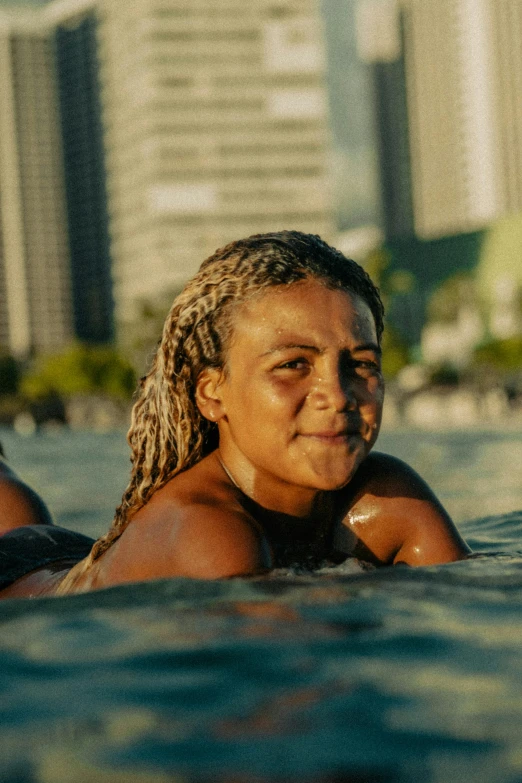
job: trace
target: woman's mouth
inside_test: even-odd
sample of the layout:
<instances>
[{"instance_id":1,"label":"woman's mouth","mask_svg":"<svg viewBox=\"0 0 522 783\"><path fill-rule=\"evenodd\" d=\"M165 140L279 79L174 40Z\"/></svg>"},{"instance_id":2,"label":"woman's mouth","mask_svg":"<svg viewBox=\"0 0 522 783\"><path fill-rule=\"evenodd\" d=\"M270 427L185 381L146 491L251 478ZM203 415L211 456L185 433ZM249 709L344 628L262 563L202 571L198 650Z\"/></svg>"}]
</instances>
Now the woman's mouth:
<instances>
[{"instance_id":1,"label":"woman's mouth","mask_svg":"<svg viewBox=\"0 0 522 783\"><path fill-rule=\"evenodd\" d=\"M312 433L304 433L300 436L311 440L323 443L326 445L344 445L349 442L349 440L360 435L358 431L350 430L334 431L326 430Z\"/></svg>"}]
</instances>

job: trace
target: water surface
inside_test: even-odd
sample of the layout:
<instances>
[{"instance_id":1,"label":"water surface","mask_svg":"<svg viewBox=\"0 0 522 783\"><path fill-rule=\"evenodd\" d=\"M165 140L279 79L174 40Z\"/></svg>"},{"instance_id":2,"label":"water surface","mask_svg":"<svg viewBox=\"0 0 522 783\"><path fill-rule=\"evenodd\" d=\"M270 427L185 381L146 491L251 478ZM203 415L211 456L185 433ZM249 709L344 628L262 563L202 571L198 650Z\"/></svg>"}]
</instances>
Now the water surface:
<instances>
[{"instance_id":1,"label":"water surface","mask_svg":"<svg viewBox=\"0 0 522 783\"><path fill-rule=\"evenodd\" d=\"M442 434L406 432L382 436L379 447L409 461L431 483L480 557L467 562L417 569L398 567L365 573L354 562L308 576L279 572L270 578L201 582L179 579L123 586L92 594L34 601L4 601L0 607L0 780L4 783L135 783L185 781L333 783L396 781L519 783L522 779L522 472L522 433L467 432ZM1 436L13 466L43 494L58 522L94 536L105 531L128 477L128 455L123 435L51 432L24 439L8 431Z\"/></svg>"}]
</instances>

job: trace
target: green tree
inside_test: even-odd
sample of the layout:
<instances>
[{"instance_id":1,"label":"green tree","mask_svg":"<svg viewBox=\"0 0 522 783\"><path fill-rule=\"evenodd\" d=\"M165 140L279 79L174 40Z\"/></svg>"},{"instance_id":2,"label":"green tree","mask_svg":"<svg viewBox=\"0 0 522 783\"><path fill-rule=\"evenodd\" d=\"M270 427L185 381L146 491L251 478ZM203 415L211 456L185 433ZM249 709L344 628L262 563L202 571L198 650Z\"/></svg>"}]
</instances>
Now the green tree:
<instances>
[{"instance_id":1,"label":"green tree","mask_svg":"<svg viewBox=\"0 0 522 783\"><path fill-rule=\"evenodd\" d=\"M126 348L135 366L139 368L140 375L147 372L151 357L161 336L164 322L174 299L180 293L181 289L177 289L161 295L153 299L143 299L139 305L138 316L135 323L130 328L125 338L126 342Z\"/></svg>"},{"instance_id":2,"label":"green tree","mask_svg":"<svg viewBox=\"0 0 522 783\"><path fill-rule=\"evenodd\" d=\"M67 397L76 395L101 394L116 398L126 399L132 395L136 382L135 371L131 364L112 347L77 344L58 354L38 357L30 370L23 376L20 386L21 391L29 400L36 400L57 395Z\"/></svg>"},{"instance_id":3,"label":"green tree","mask_svg":"<svg viewBox=\"0 0 522 783\"><path fill-rule=\"evenodd\" d=\"M506 339L494 339L482 344L475 349L473 356L473 365L476 367L488 367L503 372L508 373L522 370L522 336L517 335Z\"/></svg>"},{"instance_id":4,"label":"green tree","mask_svg":"<svg viewBox=\"0 0 522 783\"><path fill-rule=\"evenodd\" d=\"M474 281L472 277L468 274L459 272L449 278L440 285L432 295L428 305L428 320L433 323L448 323L457 322L460 311L463 305L477 305L478 301Z\"/></svg>"},{"instance_id":5,"label":"green tree","mask_svg":"<svg viewBox=\"0 0 522 783\"><path fill-rule=\"evenodd\" d=\"M363 265L365 270L369 275L372 280L379 289L383 300L386 300L388 293L387 278L391 261L391 254L382 246L370 252L364 261Z\"/></svg>"},{"instance_id":6,"label":"green tree","mask_svg":"<svg viewBox=\"0 0 522 783\"><path fill-rule=\"evenodd\" d=\"M391 379L395 377L401 369L409 363L409 352L406 344L397 331L387 325L383 334L382 341L382 349L383 353L382 360L382 367L383 373L386 379Z\"/></svg>"}]
</instances>

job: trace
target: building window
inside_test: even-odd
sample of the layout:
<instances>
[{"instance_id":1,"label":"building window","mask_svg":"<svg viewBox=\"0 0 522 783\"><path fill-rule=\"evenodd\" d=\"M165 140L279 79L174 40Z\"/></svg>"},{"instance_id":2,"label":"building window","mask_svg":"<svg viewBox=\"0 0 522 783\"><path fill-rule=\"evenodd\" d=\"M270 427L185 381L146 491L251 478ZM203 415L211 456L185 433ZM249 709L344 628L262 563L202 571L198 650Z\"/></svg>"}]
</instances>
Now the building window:
<instances>
[{"instance_id":1,"label":"building window","mask_svg":"<svg viewBox=\"0 0 522 783\"><path fill-rule=\"evenodd\" d=\"M265 23L263 30L263 56L265 69L270 73L313 73L324 70L324 53L321 39L318 34L316 21L300 18L282 21L273 21Z\"/></svg>"}]
</instances>

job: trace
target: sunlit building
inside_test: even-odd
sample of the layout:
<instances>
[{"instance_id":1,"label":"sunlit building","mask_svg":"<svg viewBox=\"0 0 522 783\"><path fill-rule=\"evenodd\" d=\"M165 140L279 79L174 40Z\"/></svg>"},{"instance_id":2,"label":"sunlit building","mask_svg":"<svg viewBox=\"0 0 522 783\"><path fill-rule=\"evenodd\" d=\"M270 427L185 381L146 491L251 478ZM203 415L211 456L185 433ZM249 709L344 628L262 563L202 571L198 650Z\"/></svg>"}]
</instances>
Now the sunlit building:
<instances>
[{"instance_id":1,"label":"sunlit building","mask_svg":"<svg viewBox=\"0 0 522 783\"><path fill-rule=\"evenodd\" d=\"M497 162L502 177L501 201L505 206L505 212L518 212L522 210L522 0L504 0L504 2L494 2L491 6L495 53L495 61L492 67L495 73L496 97L493 109L496 117L499 151Z\"/></svg>"},{"instance_id":2,"label":"sunlit building","mask_svg":"<svg viewBox=\"0 0 522 783\"><path fill-rule=\"evenodd\" d=\"M247 234L291 227L334 237L333 208L329 179L330 143L324 76L325 57L319 0L212 0L54 0L41 11L48 24L57 30L55 39L61 115L76 333L94 324L93 300L101 306L100 326L112 301L106 260L110 252L119 338L126 339L125 324L134 322L143 300L153 300L179 288L190 277L205 257L227 241Z\"/></svg>"},{"instance_id":3,"label":"sunlit building","mask_svg":"<svg viewBox=\"0 0 522 783\"><path fill-rule=\"evenodd\" d=\"M113 287L119 338L126 339L126 324L135 322L142 300L154 300L181 287L208 254L227 241L247 234L291 227L334 237L333 209L328 176L330 143L324 78L325 58L318 0L213 0L56 0L44 6L5 16L18 22L6 21L2 34L3 82L1 87L2 159L1 203L2 253L0 298L7 298L7 317L0 317L0 341L19 353L61 346L72 337L102 342L113 335Z\"/></svg>"},{"instance_id":4,"label":"sunlit building","mask_svg":"<svg viewBox=\"0 0 522 783\"><path fill-rule=\"evenodd\" d=\"M10 12L2 10L0 17L0 219L0 347L18 355L26 355L32 351L48 351L61 347L73 336L71 287L63 179L62 157L53 48L48 29L39 16L31 12Z\"/></svg>"},{"instance_id":5,"label":"sunlit building","mask_svg":"<svg viewBox=\"0 0 522 783\"><path fill-rule=\"evenodd\" d=\"M499 166L500 148L500 127L497 104L501 100L496 59L498 54L493 26L494 8L491 0L441 0L436 4L415 0L404 2L404 32L413 181L415 220L417 231L422 237L453 233L480 228L506 211L507 205L503 197L504 173Z\"/></svg>"},{"instance_id":6,"label":"sunlit building","mask_svg":"<svg viewBox=\"0 0 522 783\"><path fill-rule=\"evenodd\" d=\"M410 221L418 237L429 238L470 231L483 227L499 216L522 209L522 1L517 0L359 0L361 54L374 67L376 78L376 114L381 138L381 175L387 235L406 233ZM409 202L411 206L411 222L408 214Z\"/></svg>"},{"instance_id":7,"label":"sunlit building","mask_svg":"<svg viewBox=\"0 0 522 783\"><path fill-rule=\"evenodd\" d=\"M98 32L117 316L120 324L133 320L140 299L150 299L175 289L194 273L202 259L229 240L253 233L290 227L333 236L332 206L327 172L329 143L324 74L324 51L317 0L213 0L141 0L98 3Z\"/></svg>"},{"instance_id":8,"label":"sunlit building","mask_svg":"<svg viewBox=\"0 0 522 783\"><path fill-rule=\"evenodd\" d=\"M66 4L66 21L62 24L63 4L56 3L46 8L1 8L0 19L0 348L21 356L60 349L76 338L92 342L109 342L113 336L113 309L103 147L100 113L94 14L70 14L71 4Z\"/></svg>"}]
</instances>

